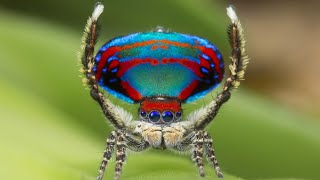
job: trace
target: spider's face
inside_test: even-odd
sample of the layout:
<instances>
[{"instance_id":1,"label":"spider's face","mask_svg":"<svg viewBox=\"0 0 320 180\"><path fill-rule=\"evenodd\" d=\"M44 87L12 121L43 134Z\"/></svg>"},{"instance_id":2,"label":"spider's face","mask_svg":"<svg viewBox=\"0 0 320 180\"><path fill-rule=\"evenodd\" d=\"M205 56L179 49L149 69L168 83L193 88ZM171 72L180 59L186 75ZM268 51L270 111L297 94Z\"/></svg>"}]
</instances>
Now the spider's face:
<instances>
[{"instance_id":1,"label":"spider's face","mask_svg":"<svg viewBox=\"0 0 320 180\"><path fill-rule=\"evenodd\" d=\"M146 98L140 103L139 114L141 120L144 121L154 124L161 125L166 125L171 124L171 123L180 121L182 116L182 112L181 105L180 101L174 98L164 97L153 97L149 98Z\"/></svg>"}]
</instances>

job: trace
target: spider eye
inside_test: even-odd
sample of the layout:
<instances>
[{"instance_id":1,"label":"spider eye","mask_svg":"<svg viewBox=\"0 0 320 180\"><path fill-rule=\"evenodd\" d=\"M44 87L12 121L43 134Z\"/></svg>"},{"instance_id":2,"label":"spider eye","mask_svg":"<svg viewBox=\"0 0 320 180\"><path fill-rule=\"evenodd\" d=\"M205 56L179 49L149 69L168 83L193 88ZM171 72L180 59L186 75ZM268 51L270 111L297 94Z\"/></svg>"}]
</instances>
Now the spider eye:
<instances>
[{"instance_id":1,"label":"spider eye","mask_svg":"<svg viewBox=\"0 0 320 180\"><path fill-rule=\"evenodd\" d=\"M141 117L145 118L147 115L148 114L144 111L141 111L140 114Z\"/></svg>"},{"instance_id":2,"label":"spider eye","mask_svg":"<svg viewBox=\"0 0 320 180\"><path fill-rule=\"evenodd\" d=\"M182 113L180 112L176 112L176 117L179 118L181 117Z\"/></svg>"},{"instance_id":3,"label":"spider eye","mask_svg":"<svg viewBox=\"0 0 320 180\"><path fill-rule=\"evenodd\" d=\"M162 114L162 118L164 122L168 122L172 121L173 117L173 113L170 111L164 111Z\"/></svg>"},{"instance_id":4,"label":"spider eye","mask_svg":"<svg viewBox=\"0 0 320 180\"><path fill-rule=\"evenodd\" d=\"M158 122L160 119L160 113L157 111L151 111L149 115L149 117L150 121L154 122Z\"/></svg>"}]
</instances>

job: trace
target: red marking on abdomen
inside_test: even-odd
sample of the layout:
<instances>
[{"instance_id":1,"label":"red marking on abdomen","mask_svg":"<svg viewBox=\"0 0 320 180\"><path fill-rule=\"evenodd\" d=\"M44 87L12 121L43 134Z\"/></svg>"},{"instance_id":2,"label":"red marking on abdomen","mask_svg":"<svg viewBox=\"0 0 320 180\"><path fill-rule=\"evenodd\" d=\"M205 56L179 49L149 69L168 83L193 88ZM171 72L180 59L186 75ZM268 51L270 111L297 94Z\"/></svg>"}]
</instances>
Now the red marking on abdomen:
<instances>
[{"instance_id":1,"label":"red marking on abdomen","mask_svg":"<svg viewBox=\"0 0 320 180\"><path fill-rule=\"evenodd\" d=\"M205 76L201 73L200 69L200 65L197 63L186 58L163 58L161 62L163 64L167 64L171 63L173 64L175 63L180 64L188 68L189 69L200 78L202 78Z\"/></svg>"},{"instance_id":2,"label":"red marking on abdomen","mask_svg":"<svg viewBox=\"0 0 320 180\"><path fill-rule=\"evenodd\" d=\"M156 65L160 64L159 63L157 59L153 59L152 61L151 59L151 63L150 61L151 65L157 66Z\"/></svg>"},{"instance_id":3,"label":"red marking on abdomen","mask_svg":"<svg viewBox=\"0 0 320 180\"><path fill-rule=\"evenodd\" d=\"M218 80L221 81L223 77L223 71L220 66L220 62L218 58L217 57L216 53L210 48L208 48L201 46L200 48L201 52L209 56L212 60L215 66L215 70L218 74L219 76ZM210 65L208 66L210 67ZM212 68L208 68L210 69Z\"/></svg>"},{"instance_id":4,"label":"red marking on abdomen","mask_svg":"<svg viewBox=\"0 0 320 180\"><path fill-rule=\"evenodd\" d=\"M188 98L193 92L197 87L199 83L199 81L195 80L193 80L191 84L182 91L178 97L180 98L178 99L184 100Z\"/></svg>"},{"instance_id":5,"label":"red marking on abdomen","mask_svg":"<svg viewBox=\"0 0 320 180\"><path fill-rule=\"evenodd\" d=\"M107 60L117 52L120 52L125 49L133 48L141 46L144 46L156 43L164 43L168 45L161 45L160 48L166 49L170 45L186 48L196 48L201 50L201 52L207 54L212 60L215 65L215 70L219 76L219 81L221 81L223 77L223 72L220 66L220 62L215 53L211 48L207 48L203 46L193 46L189 44L170 41L168 40L152 40L148 41L142 42L137 42L133 44L129 45L125 45L120 47L118 46L108 48L102 55L100 62L98 63L97 70L96 78L98 81L101 77L102 70L106 65ZM176 63L181 64L189 69L200 78L204 78L204 74L200 70L200 66L206 67L208 69L213 69L210 67L210 63L202 58L200 58L200 64L197 63L186 58L163 58L161 61L162 64L172 63ZM121 77L129 69L137 65L145 63L149 63L155 66L159 64L158 59L154 58L147 58L143 59L139 58L134 58L124 62L119 62L119 70L116 76ZM117 66L116 63L111 63L107 70L112 69ZM156 45L151 47L153 49L160 47Z\"/></svg>"},{"instance_id":6,"label":"red marking on abdomen","mask_svg":"<svg viewBox=\"0 0 320 180\"><path fill-rule=\"evenodd\" d=\"M125 90L127 95L128 93L129 97L135 101L138 101L142 99L142 98L141 94L128 83L128 82L123 81L122 80L121 85Z\"/></svg>"},{"instance_id":7,"label":"red marking on abdomen","mask_svg":"<svg viewBox=\"0 0 320 180\"><path fill-rule=\"evenodd\" d=\"M161 45L160 48L166 50L168 49L168 46L166 45Z\"/></svg>"},{"instance_id":8,"label":"red marking on abdomen","mask_svg":"<svg viewBox=\"0 0 320 180\"><path fill-rule=\"evenodd\" d=\"M158 45L155 45L151 47L151 51L152 50L158 49Z\"/></svg>"},{"instance_id":9,"label":"red marking on abdomen","mask_svg":"<svg viewBox=\"0 0 320 180\"><path fill-rule=\"evenodd\" d=\"M119 66L119 61L118 60L115 60L111 61L108 67L108 69L109 71L115 68L115 67Z\"/></svg>"},{"instance_id":10,"label":"red marking on abdomen","mask_svg":"<svg viewBox=\"0 0 320 180\"><path fill-rule=\"evenodd\" d=\"M119 66L119 70L117 74L118 77L120 77L124 75L128 69L129 69L135 66L142 64L149 63L154 66L159 64L158 60L154 58L147 58L143 59L139 58L135 58L124 62L121 62Z\"/></svg>"},{"instance_id":11,"label":"red marking on abdomen","mask_svg":"<svg viewBox=\"0 0 320 180\"><path fill-rule=\"evenodd\" d=\"M204 58L200 57L200 62L201 66L202 66L208 69L212 69L210 66L210 65L209 61L205 60Z\"/></svg>"},{"instance_id":12,"label":"red marking on abdomen","mask_svg":"<svg viewBox=\"0 0 320 180\"><path fill-rule=\"evenodd\" d=\"M107 60L117 52L121 49L118 47L111 47L109 48L104 52L103 51L99 64L98 62L97 71L96 78L98 81L101 77L102 69L105 67Z\"/></svg>"}]
</instances>

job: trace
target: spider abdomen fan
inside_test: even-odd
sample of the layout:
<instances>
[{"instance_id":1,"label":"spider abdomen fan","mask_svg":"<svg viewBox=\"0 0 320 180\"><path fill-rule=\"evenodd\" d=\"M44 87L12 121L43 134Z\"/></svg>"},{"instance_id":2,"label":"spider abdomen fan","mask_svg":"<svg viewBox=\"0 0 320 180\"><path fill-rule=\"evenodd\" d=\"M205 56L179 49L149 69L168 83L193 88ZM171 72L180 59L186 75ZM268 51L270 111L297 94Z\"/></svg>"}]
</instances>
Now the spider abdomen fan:
<instances>
[{"instance_id":1,"label":"spider abdomen fan","mask_svg":"<svg viewBox=\"0 0 320 180\"><path fill-rule=\"evenodd\" d=\"M156 32L137 33L116 38L108 42L102 46L95 57L95 66L93 70L100 86L111 94L130 103L141 102L142 98L163 96L166 97L174 97L183 102L189 102L200 98L213 89L222 81L224 74L224 64L222 56L216 46L204 39L199 37L173 32L156 31Z\"/></svg>"}]
</instances>

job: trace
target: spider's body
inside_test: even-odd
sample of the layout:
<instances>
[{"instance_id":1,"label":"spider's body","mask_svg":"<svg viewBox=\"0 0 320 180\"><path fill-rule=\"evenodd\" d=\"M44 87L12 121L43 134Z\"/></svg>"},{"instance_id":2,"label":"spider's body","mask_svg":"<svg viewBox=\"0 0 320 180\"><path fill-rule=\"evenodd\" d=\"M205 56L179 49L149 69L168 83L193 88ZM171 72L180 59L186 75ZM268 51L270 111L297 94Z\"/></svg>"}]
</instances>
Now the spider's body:
<instances>
[{"instance_id":1,"label":"spider's body","mask_svg":"<svg viewBox=\"0 0 320 180\"><path fill-rule=\"evenodd\" d=\"M182 119L182 104L198 99L212 90L222 81L224 74L224 63L221 55L217 48L207 40L199 37L172 32L168 32L159 27L154 32L138 33L116 38L103 45L94 58L94 48L97 38L97 20L103 10L103 5L98 3L92 15L88 20L83 39L84 44L81 55L81 60L83 67L81 71L85 74L84 82L91 90L91 95L100 105L104 114L116 129L109 136L97 179L101 180L105 169L114 149L116 149L116 167L115 179L119 180L126 154L126 150L141 151L150 147L164 149L168 148L180 151L192 150L193 158L198 167L200 176L204 176L203 159L203 153L205 154L215 170L218 177L223 177L215 156L211 136L203 130L213 119L222 105L230 98L232 89L238 87L243 77L248 59L245 55L244 42L241 25L233 9L228 7L228 14L232 22L228 30L232 51L231 56L230 75L227 79L221 92L208 104L190 114L186 119ZM140 103L138 120L134 120L131 114L122 108L114 104L102 93L101 88L117 97L130 103Z\"/></svg>"},{"instance_id":2,"label":"spider's body","mask_svg":"<svg viewBox=\"0 0 320 180\"><path fill-rule=\"evenodd\" d=\"M100 86L112 94L130 103L139 102L141 105L139 112L141 119L147 122L164 125L180 121L182 115L181 102L194 100L202 96L220 83L223 77L224 69L224 65L222 57L217 48L206 40L198 37L172 32L167 32L161 29L159 29L154 32L138 33L125 36L114 39L102 46L95 57L95 64L93 71Z\"/></svg>"}]
</instances>

